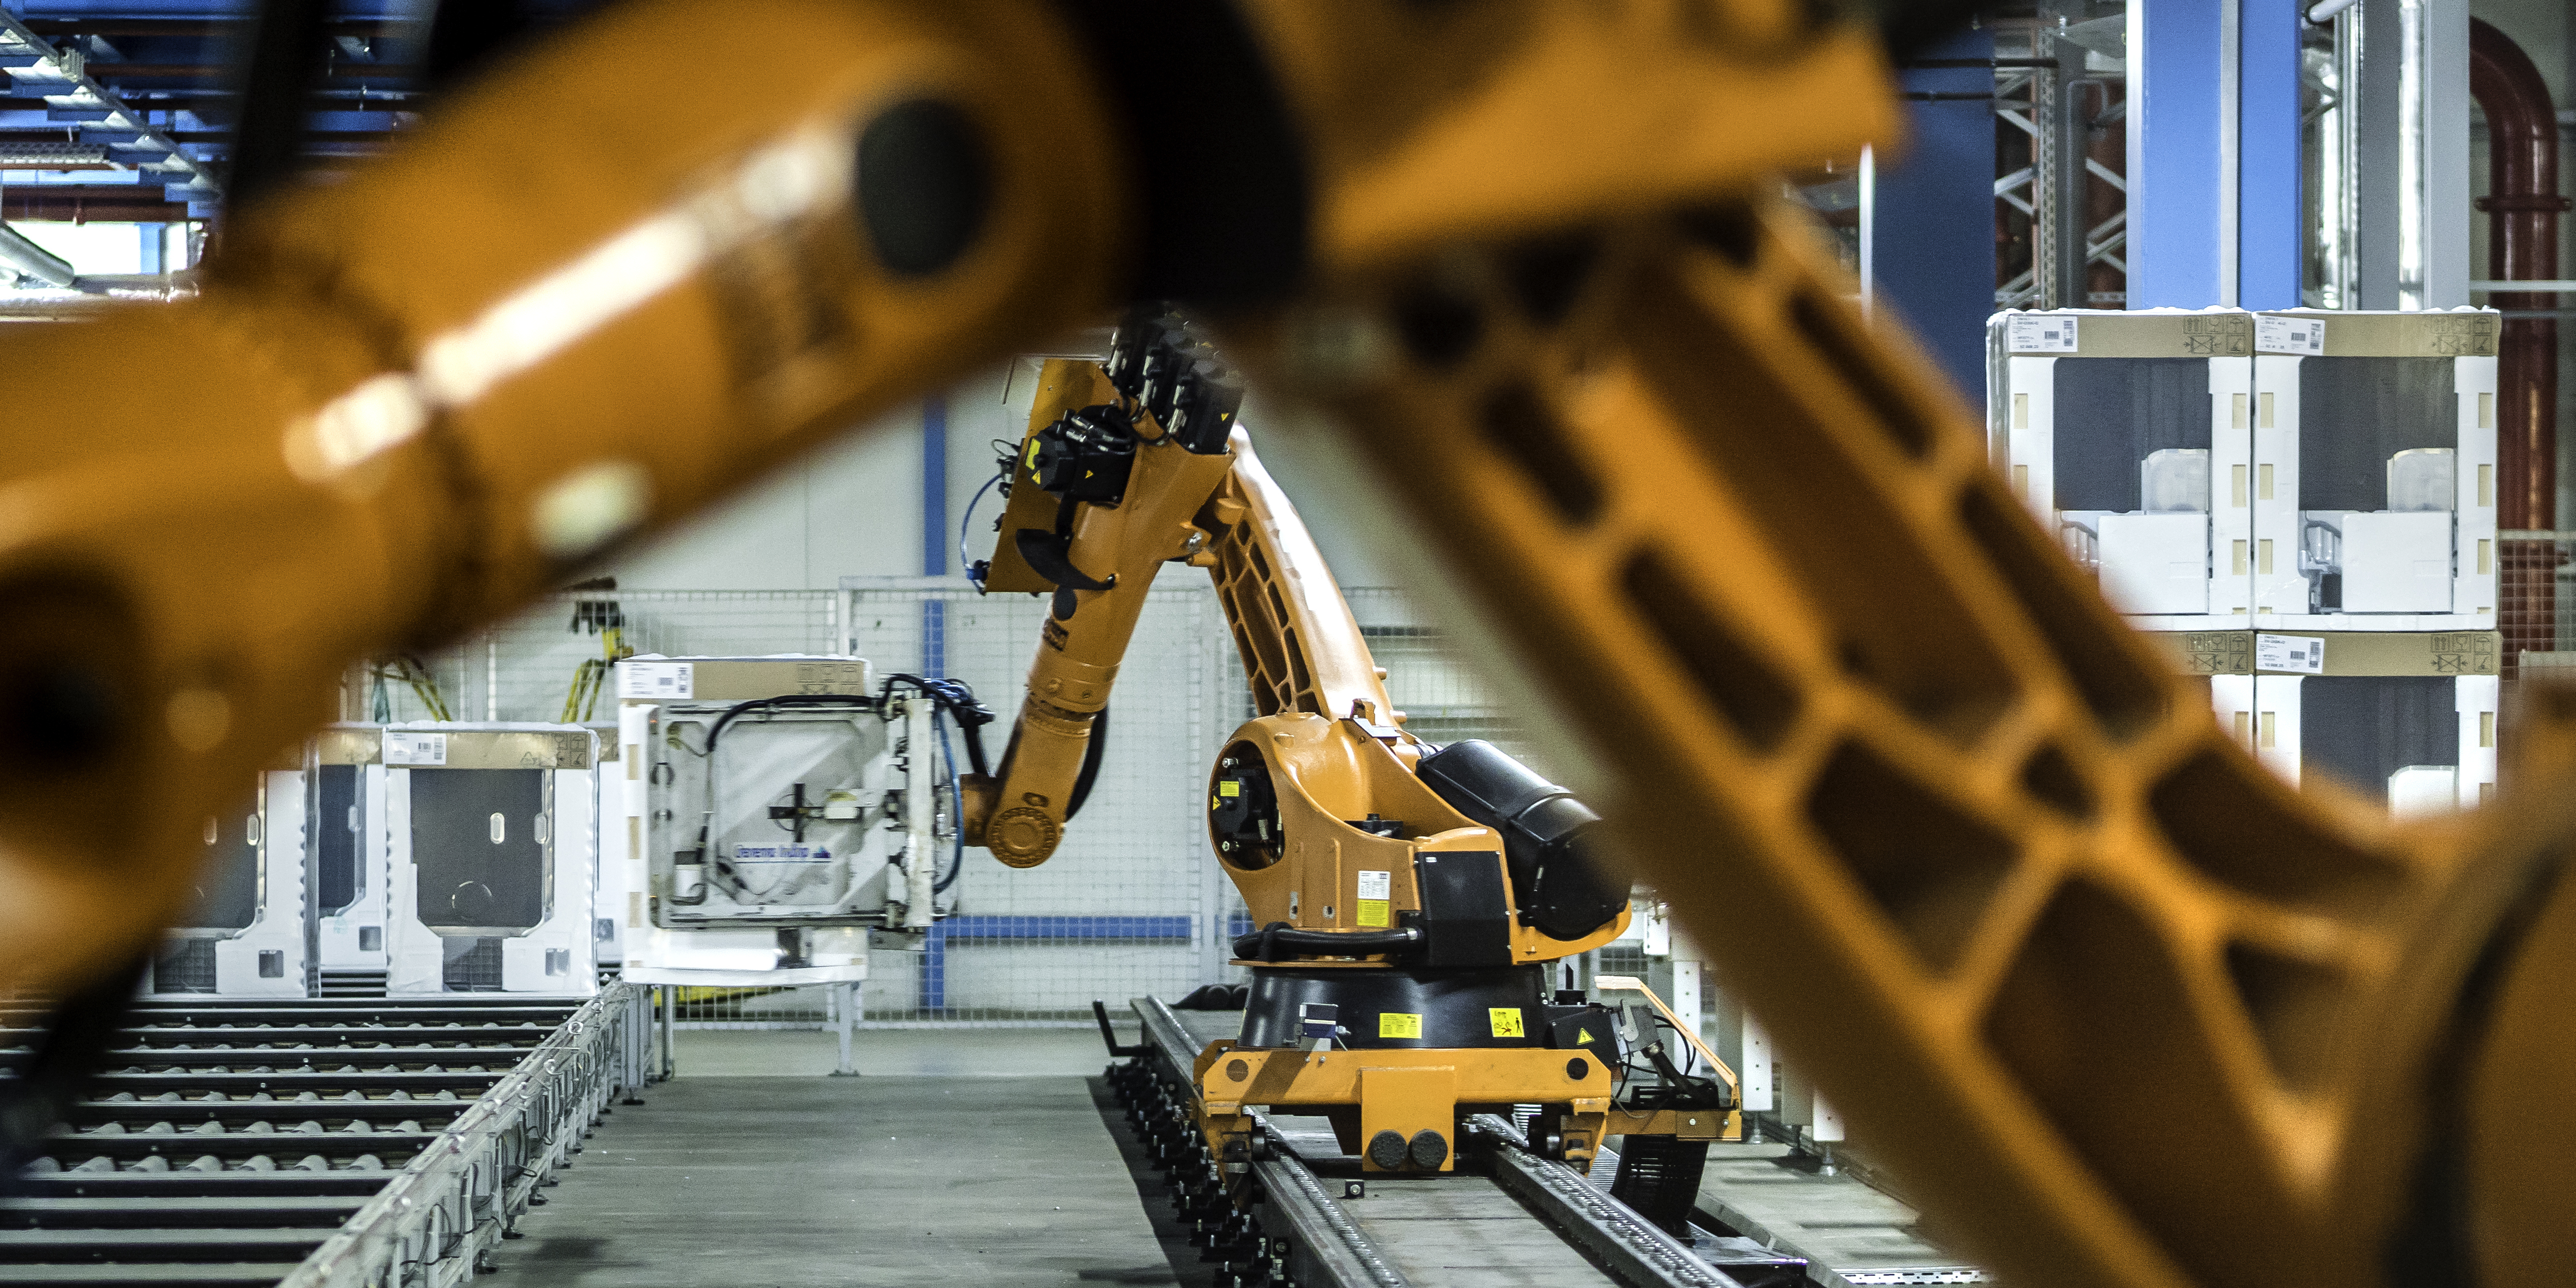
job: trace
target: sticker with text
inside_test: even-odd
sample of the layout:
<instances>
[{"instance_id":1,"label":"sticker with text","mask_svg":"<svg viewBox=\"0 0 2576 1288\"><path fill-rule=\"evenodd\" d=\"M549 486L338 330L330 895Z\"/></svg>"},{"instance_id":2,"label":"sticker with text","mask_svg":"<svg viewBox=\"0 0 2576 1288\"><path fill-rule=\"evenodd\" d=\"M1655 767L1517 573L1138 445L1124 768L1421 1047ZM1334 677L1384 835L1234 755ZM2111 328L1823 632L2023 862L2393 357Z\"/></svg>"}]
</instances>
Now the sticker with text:
<instances>
[{"instance_id":1,"label":"sticker with text","mask_svg":"<svg viewBox=\"0 0 2576 1288\"><path fill-rule=\"evenodd\" d=\"M1381 1013L1378 1036L1382 1039L1419 1039L1422 1035L1422 1016L1417 1013Z\"/></svg>"},{"instance_id":2,"label":"sticker with text","mask_svg":"<svg viewBox=\"0 0 2576 1288\"><path fill-rule=\"evenodd\" d=\"M1518 1038L1526 1036L1521 1008L1489 1008L1490 1033L1495 1038Z\"/></svg>"},{"instance_id":3,"label":"sticker with text","mask_svg":"<svg viewBox=\"0 0 2576 1288\"><path fill-rule=\"evenodd\" d=\"M2259 316L2256 320L2256 349L2258 353L2318 356L2323 355L2326 322L2322 319L2308 318Z\"/></svg>"},{"instance_id":4,"label":"sticker with text","mask_svg":"<svg viewBox=\"0 0 2576 1288\"><path fill-rule=\"evenodd\" d=\"M2078 350L2078 320L2074 317L2043 315L2012 316L2007 323L2007 348L2013 352L2053 352L2072 353Z\"/></svg>"},{"instance_id":5,"label":"sticker with text","mask_svg":"<svg viewBox=\"0 0 2576 1288\"><path fill-rule=\"evenodd\" d=\"M2308 674L2322 674L2325 640L2320 637L2266 634L2256 634L2255 639L2255 664L2258 671L2290 672Z\"/></svg>"},{"instance_id":6,"label":"sticker with text","mask_svg":"<svg viewBox=\"0 0 2576 1288\"><path fill-rule=\"evenodd\" d=\"M733 857L739 863L800 863L827 862L833 857L827 846L808 844L787 843L765 844L738 844L733 847Z\"/></svg>"},{"instance_id":7,"label":"sticker with text","mask_svg":"<svg viewBox=\"0 0 2576 1288\"><path fill-rule=\"evenodd\" d=\"M417 733L389 730L384 733L383 762L388 765L413 765L444 766L447 761L447 735L443 733Z\"/></svg>"},{"instance_id":8,"label":"sticker with text","mask_svg":"<svg viewBox=\"0 0 2576 1288\"><path fill-rule=\"evenodd\" d=\"M654 699L689 699L693 697L694 664L686 662L652 662L629 660L618 663L621 698Z\"/></svg>"}]
</instances>

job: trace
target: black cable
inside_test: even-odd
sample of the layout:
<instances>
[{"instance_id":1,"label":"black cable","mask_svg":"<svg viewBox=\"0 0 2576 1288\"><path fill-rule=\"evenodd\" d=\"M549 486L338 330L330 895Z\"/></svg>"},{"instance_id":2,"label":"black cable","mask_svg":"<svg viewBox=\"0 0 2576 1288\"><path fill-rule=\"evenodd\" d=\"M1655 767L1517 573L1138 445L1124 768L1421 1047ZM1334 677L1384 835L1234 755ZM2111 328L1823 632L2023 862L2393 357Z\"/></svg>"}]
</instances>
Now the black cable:
<instances>
[{"instance_id":1,"label":"black cable","mask_svg":"<svg viewBox=\"0 0 2576 1288\"><path fill-rule=\"evenodd\" d=\"M965 735L969 759L976 775L989 777L989 767L981 737L982 726L995 720L995 714L977 700L970 686L959 680L944 677L927 679L908 673L893 673L881 685L877 701L881 709L890 700L894 686L899 683L910 685L939 704L955 721Z\"/></svg>"},{"instance_id":2,"label":"black cable","mask_svg":"<svg viewBox=\"0 0 2576 1288\"><path fill-rule=\"evenodd\" d=\"M797 694L752 700L737 705L720 717L708 731L704 756L711 757L722 731L735 720L754 711L771 709L844 706L864 710L877 710L881 704L877 700L861 695L835 694Z\"/></svg>"},{"instance_id":3,"label":"black cable","mask_svg":"<svg viewBox=\"0 0 2576 1288\"><path fill-rule=\"evenodd\" d=\"M1093 717L1082 765L1068 801L1065 818L1068 823L1081 811L1093 787L1104 756L1109 724L1108 709L1105 704Z\"/></svg>"}]
</instances>

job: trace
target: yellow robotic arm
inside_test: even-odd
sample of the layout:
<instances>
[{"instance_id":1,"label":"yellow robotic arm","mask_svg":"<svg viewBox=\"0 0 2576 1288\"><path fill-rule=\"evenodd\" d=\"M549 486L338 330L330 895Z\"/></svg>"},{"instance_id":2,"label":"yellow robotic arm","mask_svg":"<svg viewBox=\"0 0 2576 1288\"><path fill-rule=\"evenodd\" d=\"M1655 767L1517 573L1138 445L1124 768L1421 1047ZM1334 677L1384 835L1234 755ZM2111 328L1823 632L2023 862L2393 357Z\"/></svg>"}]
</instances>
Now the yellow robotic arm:
<instances>
[{"instance_id":1,"label":"yellow robotic arm","mask_svg":"<svg viewBox=\"0 0 2576 1288\"><path fill-rule=\"evenodd\" d=\"M1989 472L1977 427L1903 344L1867 332L1764 176L1897 132L1875 32L1794 0L1108 3L740 0L727 30L768 50L761 93L675 101L658 89L671 51L703 47L705 5L633 0L455 98L387 160L237 217L198 301L0 338L0 363L80 394L11 408L0 503L0 988L68 989L139 955L182 896L199 823L313 724L344 666L490 621L625 538L670 523L874 410L1144 296L1200 303L1270 391L1332 412L1365 489L1402 480L1395 518L1550 723L1632 859L1941 1227L2018 1283L2149 1288L2539 1281L2576 1275L2564 1161L2576 1148L2564 1019L2576 987L2576 889L2558 879L2576 829L2570 703L2541 702L2523 727L2523 790L2472 828L2400 837L2270 781L2170 684ZM1068 668L992 795L986 841L1041 854L1053 837L1009 808L1046 810L1108 677ZM1197 509L1133 540L1187 555ZM1265 671L1284 703L1353 694Z\"/></svg>"},{"instance_id":2,"label":"yellow robotic arm","mask_svg":"<svg viewBox=\"0 0 2576 1288\"><path fill-rule=\"evenodd\" d=\"M1025 439L1008 463L1014 484L984 588L1052 596L1019 718L994 777L969 784L966 835L1010 866L1033 866L1051 855L1099 760L1094 723L1108 706L1121 660L1159 568L1176 560L1209 570L1253 693L1257 717L1230 738L1209 786L1212 842L1260 928L1242 951L1268 963L1324 958L1464 964L1465 951L1438 943L1444 908L1417 883L1423 853L1491 868L1509 940L1498 949L1503 964L1542 964L1614 939L1627 925L1626 883L1603 881L1576 839L1597 816L1487 744L1432 749L1404 731L1361 632L1297 511L1268 475L1233 415L1241 393L1179 320L1139 311L1120 325L1107 364L1057 358L1044 364Z\"/></svg>"}]
</instances>

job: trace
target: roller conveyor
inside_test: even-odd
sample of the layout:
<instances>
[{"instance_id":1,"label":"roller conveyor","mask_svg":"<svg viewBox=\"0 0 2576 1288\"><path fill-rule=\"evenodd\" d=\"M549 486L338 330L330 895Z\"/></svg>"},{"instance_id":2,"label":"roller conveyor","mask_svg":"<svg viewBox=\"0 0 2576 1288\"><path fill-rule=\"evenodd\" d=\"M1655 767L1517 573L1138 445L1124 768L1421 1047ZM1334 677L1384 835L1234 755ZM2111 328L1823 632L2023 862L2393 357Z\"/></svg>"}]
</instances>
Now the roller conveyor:
<instances>
[{"instance_id":1,"label":"roller conveyor","mask_svg":"<svg viewBox=\"0 0 2576 1288\"><path fill-rule=\"evenodd\" d=\"M651 1061L643 990L616 985L590 1001L513 998L230 1003L211 1001L139 1003L103 1073L0 1199L0 1285L202 1284L449 1283L466 1277L619 1094L642 1085ZM2 1012L0 1068L24 1061L38 1035L24 1006Z\"/></svg>"}]
</instances>

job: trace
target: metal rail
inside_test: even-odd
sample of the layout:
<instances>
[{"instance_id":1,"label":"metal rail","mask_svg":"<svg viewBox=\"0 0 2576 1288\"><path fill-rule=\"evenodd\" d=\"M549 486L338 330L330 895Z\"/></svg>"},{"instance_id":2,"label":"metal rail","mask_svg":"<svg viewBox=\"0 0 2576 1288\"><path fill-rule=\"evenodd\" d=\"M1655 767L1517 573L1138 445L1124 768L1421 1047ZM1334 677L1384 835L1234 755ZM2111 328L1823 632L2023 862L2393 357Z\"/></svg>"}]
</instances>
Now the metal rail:
<instances>
[{"instance_id":1,"label":"metal rail","mask_svg":"<svg viewBox=\"0 0 2576 1288\"><path fill-rule=\"evenodd\" d=\"M1498 1116L1480 1113L1468 1120L1468 1130L1482 1139L1478 1157L1496 1183L1542 1213L1552 1226L1608 1264L1625 1281L1654 1288L1738 1288L1737 1281L1703 1261L1682 1242L1601 1191L1571 1166L1530 1153L1524 1135Z\"/></svg>"},{"instance_id":2,"label":"metal rail","mask_svg":"<svg viewBox=\"0 0 2576 1288\"><path fill-rule=\"evenodd\" d=\"M1330 1195L1310 1168L1274 1139L1273 1157L1253 1162L1252 1174L1262 1188L1267 1212L1275 1215L1293 1249L1289 1260L1297 1282L1361 1288L1410 1288L1410 1283Z\"/></svg>"},{"instance_id":3,"label":"metal rail","mask_svg":"<svg viewBox=\"0 0 2576 1288\"><path fill-rule=\"evenodd\" d=\"M1689 1247L1600 1190L1574 1168L1530 1153L1525 1139L1506 1120L1479 1114L1467 1122L1476 1147L1459 1161L1482 1169L1436 1178L1405 1178L1403 1185L1494 1186L1513 1197L1553 1234L1628 1288L1740 1288L1739 1282L1697 1256ZM1251 1175L1260 1192L1258 1238L1248 1241L1264 1248L1269 1264L1302 1288L1406 1288L1408 1278L1294 1150L1288 1137L1264 1119L1261 1126L1269 1149L1251 1162ZM1165 1132L1189 1121L1184 1107L1200 1042L1180 1015L1160 999L1144 998L1132 1004L1145 1029L1147 1053L1141 1057L1168 1098L1160 1119ZM1158 1154L1176 1173L1213 1168L1193 1140L1184 1147L1167 1140ZM1185 1205L1206 1192L1206 1180L1186 1177L1174 1185ZM1257 1282L1257 1272L1236 1272L1236 1282ZM1157 1116L1151 1106L1139 1109L1140 1123ZM1224 1244L1221 1233L1206 1243Z\"/></svg>"}]
</instances>

